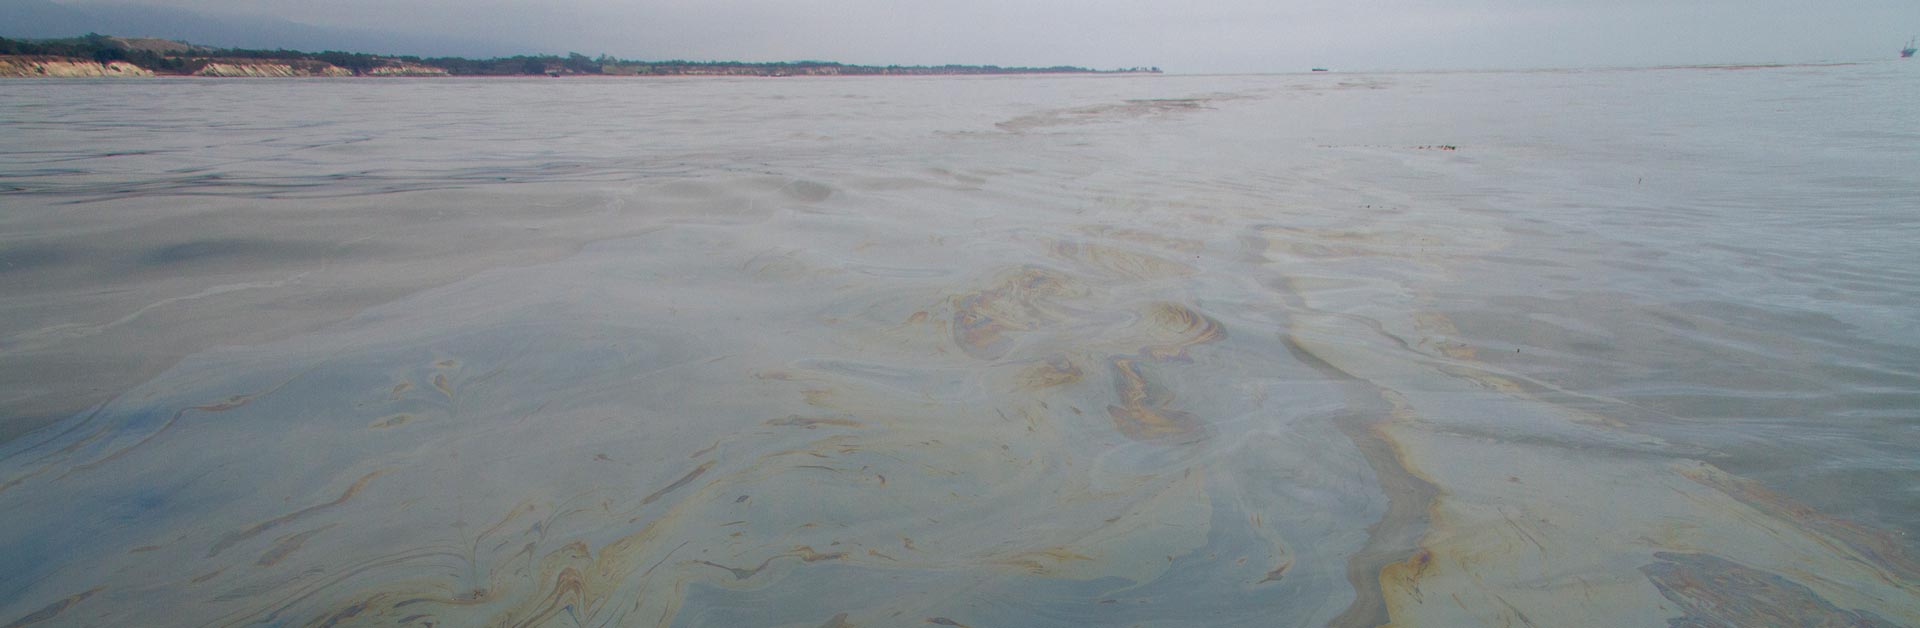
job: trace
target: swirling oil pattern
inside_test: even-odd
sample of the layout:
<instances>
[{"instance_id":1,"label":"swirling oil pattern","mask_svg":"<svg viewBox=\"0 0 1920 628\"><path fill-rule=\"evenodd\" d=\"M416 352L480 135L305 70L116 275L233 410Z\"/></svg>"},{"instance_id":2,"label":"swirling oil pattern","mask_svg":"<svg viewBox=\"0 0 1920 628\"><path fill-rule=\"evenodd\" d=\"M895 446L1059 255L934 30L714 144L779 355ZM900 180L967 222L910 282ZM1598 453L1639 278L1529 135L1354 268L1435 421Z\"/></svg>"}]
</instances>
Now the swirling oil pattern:
<instances>
[{"instance_id":1,"label":"swirling oil pattern","mask_svg":"<svg viewBox=\"0 0 1920 628\"><path fill-rule=\"evenodd\" d=\"M0 84L0 626L964 626L1920 626L1920 246L1920 116L1912 115L1920 67L1879 65L1489 73L802 79L61 81Z\"/></svg>"}]
</instances>

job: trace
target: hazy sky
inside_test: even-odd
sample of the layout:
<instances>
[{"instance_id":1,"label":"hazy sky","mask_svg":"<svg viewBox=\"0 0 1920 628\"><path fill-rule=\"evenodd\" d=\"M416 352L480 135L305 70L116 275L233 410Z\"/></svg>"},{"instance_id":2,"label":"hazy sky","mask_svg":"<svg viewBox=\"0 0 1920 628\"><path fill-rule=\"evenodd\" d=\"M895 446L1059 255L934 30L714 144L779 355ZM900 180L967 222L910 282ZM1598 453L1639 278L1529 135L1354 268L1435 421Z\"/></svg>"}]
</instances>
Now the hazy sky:
<instances>
[{"instance_id":1,"label":"hazy sky","mask_svg":"<svg viewBox=\"0 0 1920 628\"><path fill-rule=\"evenodd\" d=\"M776 60L819 59L859 63L989 63L1007 65L1159 66L1182 72L1293 71L1309 66L1357 69L1508 68L1842 60L1889 57L1920 29L1920 0L1380 0L545 0L141 0L145 3L216 13L264 13L315 25L377 29L505 42L551 52L573 51L636 58Z\"/></svg>"}]
</instances>

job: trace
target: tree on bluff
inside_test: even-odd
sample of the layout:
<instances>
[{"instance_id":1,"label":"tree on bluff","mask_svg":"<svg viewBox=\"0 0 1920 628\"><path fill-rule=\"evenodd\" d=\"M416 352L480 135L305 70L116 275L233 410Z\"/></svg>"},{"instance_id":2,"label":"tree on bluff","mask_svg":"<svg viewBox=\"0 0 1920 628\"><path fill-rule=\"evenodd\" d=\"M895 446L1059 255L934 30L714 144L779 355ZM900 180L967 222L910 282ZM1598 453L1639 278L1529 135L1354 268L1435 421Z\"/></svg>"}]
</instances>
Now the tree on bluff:
<instances>
[{"instance_id":1,"label":"tree on bluff","mask_svg":"<svg viewBox=\"0 0 1920 628\"><path fill-rule=\"evenodd\" d=\"M570 52L567 57L564 66L576 73L587 74L596 74L600 72L601 64L593 59L579 53Z\"/></svg>"}]
</instances>

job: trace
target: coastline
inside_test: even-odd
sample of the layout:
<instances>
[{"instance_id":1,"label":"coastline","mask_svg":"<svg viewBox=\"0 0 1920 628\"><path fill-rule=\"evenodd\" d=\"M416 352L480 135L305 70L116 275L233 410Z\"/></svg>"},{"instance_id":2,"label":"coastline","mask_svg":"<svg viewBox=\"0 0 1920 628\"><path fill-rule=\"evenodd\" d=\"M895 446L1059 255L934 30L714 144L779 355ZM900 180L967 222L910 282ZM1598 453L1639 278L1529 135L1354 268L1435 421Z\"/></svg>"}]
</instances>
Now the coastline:
<instances>
[{"instance_id":1,"label":"coastline","mask_svg":"<svg viewBox=\"0 0 1920 628\"><path fill-rule=\"evenodd\" d=\"M990 68L981 66L887 67L871 66L808 66L791 72L767 69L785 64L745 64L704 67L697 65L655 65L653 71L551 72L500 74L457 74L442 68L420 64L385 65L358 71L318 61L252 62L224 59L209 62L190 73L158 72L123 61L100 62L81 58L31 55L0 55L0 78L148 78L171 77L230 78L335 78L450 77L483 78L603 76L616 77L725 76L778 78L812 76L909 76L1151 74L1159 72L1144 70L1124 70L1106 71L1081 68L1068 69Z\"/></svg>"},{"instance_id":2,"label":"coastline","mask_svg":"<svg viewBox=\"0 0 1920 628\"><path fill-rule=\"evenodd\" d=\"M524 55L478 59L459 57L426 57L338 51L256 50L202 46L182 41L90 35L61 39L19 40L0 37L0 77L200 76L289 78L367 76L372 77L423 76L750 76L773 77L806 76L925 76L1039 74L1158 74L1159 67L1136 67L1104 70L1066 65L1032 67L950 64L929 66L865 65L813 60L767 62L663 60L655 61L622 59L606 55L591 58L577 53Z\"/></svg>"}]
</instances>

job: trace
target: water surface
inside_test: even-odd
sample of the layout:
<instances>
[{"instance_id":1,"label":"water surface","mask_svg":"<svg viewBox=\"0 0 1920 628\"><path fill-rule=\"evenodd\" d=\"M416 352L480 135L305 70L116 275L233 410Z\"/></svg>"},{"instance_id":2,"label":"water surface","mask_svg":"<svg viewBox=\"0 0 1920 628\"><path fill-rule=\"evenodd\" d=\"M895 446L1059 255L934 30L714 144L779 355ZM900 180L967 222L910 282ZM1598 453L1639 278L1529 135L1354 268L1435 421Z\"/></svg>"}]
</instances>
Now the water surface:
<instances>
[{"instance_id":1,"label":"water surface","mask_svg":"<svg viewBox=\"0 0 1920 628\"><path fill-rule=\"evenodd\" d=\"M301 80L11 81L0 85L0 516L0 620L11 625L350 625L839 626L1912 625L1920 622L1920 340L1920 143L1912 66L1857 66L1461 74L624 80Z\"/></svg>"}]
</instances>

